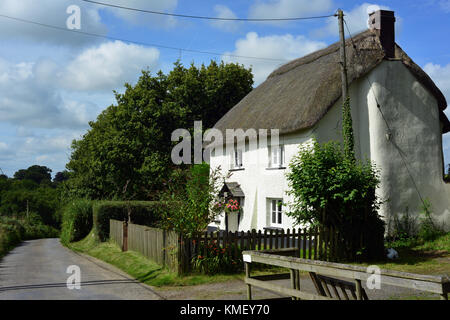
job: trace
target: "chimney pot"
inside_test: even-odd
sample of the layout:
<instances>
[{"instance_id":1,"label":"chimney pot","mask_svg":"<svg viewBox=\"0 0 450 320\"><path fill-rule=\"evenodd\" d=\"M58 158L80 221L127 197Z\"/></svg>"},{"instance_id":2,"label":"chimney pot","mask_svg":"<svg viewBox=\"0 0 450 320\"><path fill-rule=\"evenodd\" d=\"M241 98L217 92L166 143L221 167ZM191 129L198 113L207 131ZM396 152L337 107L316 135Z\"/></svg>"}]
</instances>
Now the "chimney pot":
<instances>
[{"instance_id":1,"label":"chimney pot","mask_svg":"<svg viewBox=\"0 0 450 320\"><path fill-rule=\"evenodd\" d=\"M394 11L379 10L369 14L369 24L370 30L374 30L380 39L381 44L385 52L387 58L395 58L395 18Z\"/></svg>"}]
</instances>

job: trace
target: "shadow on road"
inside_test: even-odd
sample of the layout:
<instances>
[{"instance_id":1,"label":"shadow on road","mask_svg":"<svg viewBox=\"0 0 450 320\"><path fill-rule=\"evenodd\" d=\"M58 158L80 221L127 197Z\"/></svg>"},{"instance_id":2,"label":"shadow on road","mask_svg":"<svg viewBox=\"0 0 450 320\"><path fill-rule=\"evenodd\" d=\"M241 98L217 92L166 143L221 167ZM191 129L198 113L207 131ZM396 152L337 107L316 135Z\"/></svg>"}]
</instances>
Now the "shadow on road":
<instances>
[{"instance_id":1,"label":"shadow on road","mask_svg":"<svg viewBox=\"0 0 450 320\"><path fill-rule=\"evenodd\" d=\"M48 288L67 287L67 283L47 283L45 284L23 285L14 286L6 287L0 287L0 293L5 291L22 290L28 290L35 289ZM140 281L123 279L124 280L104 280L92 281L80 282L80 286L106 285L111 284L118 284L131 283L136 284Z\"/></svg>"}]
</instances>

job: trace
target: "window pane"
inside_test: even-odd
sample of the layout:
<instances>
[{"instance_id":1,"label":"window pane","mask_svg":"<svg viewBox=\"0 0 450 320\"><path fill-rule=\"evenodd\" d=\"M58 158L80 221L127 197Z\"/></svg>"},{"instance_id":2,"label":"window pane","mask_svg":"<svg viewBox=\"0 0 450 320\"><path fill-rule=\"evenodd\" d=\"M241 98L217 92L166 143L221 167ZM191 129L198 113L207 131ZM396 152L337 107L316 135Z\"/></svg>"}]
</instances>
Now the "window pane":
<instances>
[{"instance_id":1,"label":"window pane","mask_svg":"<svg viewBox=\"0 0 450 320\"><path fill-rule=\"evenodd\" d=\"M272 163L273 165L277 165L278 163L278 147L272 147Z\"/></svg>"}]
</instances>

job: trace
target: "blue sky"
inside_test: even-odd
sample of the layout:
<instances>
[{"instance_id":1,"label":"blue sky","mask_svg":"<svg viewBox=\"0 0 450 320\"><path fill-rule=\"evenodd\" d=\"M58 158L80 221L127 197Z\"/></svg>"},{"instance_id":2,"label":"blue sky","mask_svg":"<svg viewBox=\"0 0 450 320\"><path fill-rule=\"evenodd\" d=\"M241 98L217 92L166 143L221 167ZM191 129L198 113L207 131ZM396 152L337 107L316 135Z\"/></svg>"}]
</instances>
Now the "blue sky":
<instances>
[{"instance_id":1,"label":"blue sky","mask_svg":"<svg viewBox=\"0 0 450 320\"><path fill-rule=\"evenodd\" d=\"M101 111L114 102L113 90L122 91L124 82L135 83L142 69L170 71L174 61L180 59L185 64L208 64L211 59L238 62L253 68L256 84L262 82L268 74L282 63L322 48L338 40L336 18L281 23L229 22L210 21L158 16L95 5L78 0L0 0L0 14L66 28L67 9L71 4L81 7L81 31L139 42L179 48L214 52L218 55L202 54L91 37L23 23L0 17L0 134L0 168L10 177L19 169L36 164L49 166L54 173L63 170L70 154L70 143L87 131L89 121L94 120ZM102 0L114 4L165 12L219 17L264 18L317 16L332 14L339 8L343 8L351 32L355 34L366 28L367 7L373 5L396 11L396 41L432 78L450 102L450 44L449 40L450 0L408 1L404 0L371 2L328 0L236 0L232 1L192 0ZM450 163L450 133L444 136L445 163ZM272 61L230 57L226 54L275 59L282 61ZM450 118L450 108L446 112Z\"/></svg>"}]
</instances>

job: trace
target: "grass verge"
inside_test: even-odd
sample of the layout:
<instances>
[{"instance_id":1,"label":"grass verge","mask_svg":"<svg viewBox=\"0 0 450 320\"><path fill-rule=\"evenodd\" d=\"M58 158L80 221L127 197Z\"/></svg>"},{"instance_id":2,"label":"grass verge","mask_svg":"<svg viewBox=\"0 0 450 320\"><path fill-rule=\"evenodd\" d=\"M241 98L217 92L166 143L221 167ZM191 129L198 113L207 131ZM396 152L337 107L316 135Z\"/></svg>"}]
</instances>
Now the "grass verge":
<instances>
[{"instance_id":1,"label":"grass verge","mask_svg":"<svg viewBox=\"0 0 450 320\"><path fill-rule=\"evenodd\" d=\"M101 242L96 239L95 235L91 232L88 236L81 241L69 244L68 247L74 251L86 254L108 263L118 268L137 280L151 286L161 287L164 286L185 286L203 284L207 283L222 282L243 278L243 274L218 274L214 275L192 274L180 276L164 268L148 259L141 254L133 251L122 252L120 248L115 244L111 242Z\"/></svg>"},{"instance_id":2,"label":"grass verge","mask_svg":"<svg viewBox=\"0 0 450 320\"><path fill-rule=\"evenodd\" d=\"M414 241L396 246L394 242L392 245L399 254L399 258L395 260L382 261L370 263L372 265L378 265L380 268L413 273L434 275L445 274L450 275L450 233L448 233L439 237L433 241ZM366 266L370 264L361 264Z\"/></svg>"}]
</instances>

